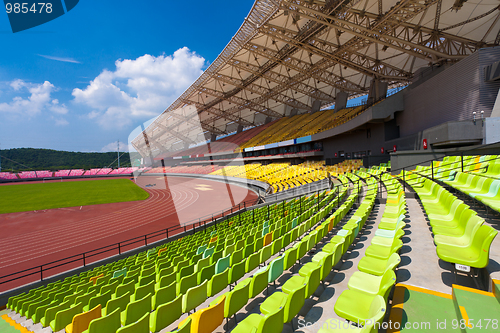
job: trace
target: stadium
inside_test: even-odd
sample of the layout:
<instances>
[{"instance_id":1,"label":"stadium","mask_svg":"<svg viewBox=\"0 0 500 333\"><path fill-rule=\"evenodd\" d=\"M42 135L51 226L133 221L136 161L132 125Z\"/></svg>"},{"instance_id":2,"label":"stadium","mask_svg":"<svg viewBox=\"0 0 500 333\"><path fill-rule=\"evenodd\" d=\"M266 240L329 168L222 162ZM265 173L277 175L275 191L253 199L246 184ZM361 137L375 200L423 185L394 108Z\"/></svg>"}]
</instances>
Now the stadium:
<instances>
[{"instance_id":1,"label":"stadium","mask_svg":"<svg viewBox=\"0 0 500 333\"><path fill-rule=\"evenodd\" d=\"M253 332L435 332L442 331L498 332L500 314L500 185L500 5L495 0L381 0L347 1L313 0L256 0L238 31L207 69L168 107L150 122L139 124L130 134L130 167L0 172L0 222L3 232L0 262L0 332L46 333Z\"/></svg>"}]
</instances>

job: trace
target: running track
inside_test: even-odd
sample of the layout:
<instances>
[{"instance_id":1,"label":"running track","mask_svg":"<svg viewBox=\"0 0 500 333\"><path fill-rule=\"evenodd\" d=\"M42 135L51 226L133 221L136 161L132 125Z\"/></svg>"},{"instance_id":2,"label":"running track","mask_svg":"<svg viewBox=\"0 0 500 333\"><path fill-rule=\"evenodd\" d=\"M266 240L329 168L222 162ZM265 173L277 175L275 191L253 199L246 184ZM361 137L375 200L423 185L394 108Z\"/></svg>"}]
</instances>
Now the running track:
<instances>
[{"instance_id":1,"label":"running track","mask_svg":"<svg viewBox=\"0 0 500 333\"><path fill-rule=\"evenodd\" d=\"M207 216L230 208L233 202L237 206L239 202L246 201L256 202L258 197L255 193L237 185L229 185L221 182L199 179L176 177L142 177L136 182L150 194L149 198L143 201L139 201L67 208L53 209L44 211L0 214L0 223L2 234L0 241L0 277L9 274L98 248L173 226L180 225L199 218L203 221ZM38 274L0 285L0 292L40 279ZM82 265L81 261L54 269L44 274L45 277ZM116 250L86 260L86 264L118 253ZM123 251L144 245L144 241L121 249ZM146 184L154 184L154 187L145 187ZM233 196L231 201L228 191ZM149 241L150 242L161 239L157 238Z\"/></svg>"}]
</instances>

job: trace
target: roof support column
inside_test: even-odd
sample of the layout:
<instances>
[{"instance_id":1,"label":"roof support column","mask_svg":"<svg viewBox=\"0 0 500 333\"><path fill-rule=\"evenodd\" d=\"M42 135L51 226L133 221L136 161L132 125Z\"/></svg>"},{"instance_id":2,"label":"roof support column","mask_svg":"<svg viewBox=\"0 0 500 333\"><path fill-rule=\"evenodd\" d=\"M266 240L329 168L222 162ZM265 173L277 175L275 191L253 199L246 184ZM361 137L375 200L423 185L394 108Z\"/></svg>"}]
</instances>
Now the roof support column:
<instances>
[{"instance_id":1,"label":"roof support column","mask_svg":"<svg viewBox=\"0 0 500 333\"><path fill-rule=\"evenodd\" d=\"M321 100L314 100L312 105L312 109L311 113L314 113L320 111L321 105Z\"/></svg>"},{"instance_id":2,"label":"roof support column","mask_svg":"<svg viewBox=\"0 0 500 333\"><path fill-rule=\"evenodd\" d=\"M346 92L341 91L336 94L335 103L335 107L334 111L337 112L342 109L346 108L348 97L348 93Z\"/></svg>"},{"instance_id":3,"label":"roof support column","mask_svg":"<svg viewBox=\"0 0 500 333\"><path fill-rule=\"evenodd\" d=\"M373 79L370 84L369 93L367 101L367 106L371 105L380 100L386 97L387 94L388 84L387 82L383 82L378 79Z\"/></svg>"}]
</instances>

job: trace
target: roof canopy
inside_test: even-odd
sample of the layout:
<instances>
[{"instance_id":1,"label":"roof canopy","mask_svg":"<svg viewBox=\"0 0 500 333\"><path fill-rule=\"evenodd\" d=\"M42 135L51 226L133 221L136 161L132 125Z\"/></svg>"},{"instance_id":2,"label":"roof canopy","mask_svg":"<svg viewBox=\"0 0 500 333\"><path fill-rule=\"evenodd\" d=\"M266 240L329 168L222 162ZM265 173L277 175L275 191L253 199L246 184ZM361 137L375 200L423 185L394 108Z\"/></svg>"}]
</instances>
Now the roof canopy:
<instances>
[{"instance_id":1,"label":"roof canopy","mask_svg":"<svg viewBox=\"0 0 500 333\"><path fill-rule=\"evenodd\" d=\"M256 0L248 16L236 34L218 57L200 77L140 135L131 142L144 157L148 151L165 151L178 149L194 143L203 141L211 135L233 132L239 126L246 127L262 124L267 117L278 118L289 114L294 108L299 112L309 112L334 103L337 92L347 92L351 97L367 93L373 79L387 82L391 86L408 83L417 69L434 64L457 61L482 48L500 44L500 8L498 0L355 0L351 1L327 0Z\"/></svg>"}]
</instances>

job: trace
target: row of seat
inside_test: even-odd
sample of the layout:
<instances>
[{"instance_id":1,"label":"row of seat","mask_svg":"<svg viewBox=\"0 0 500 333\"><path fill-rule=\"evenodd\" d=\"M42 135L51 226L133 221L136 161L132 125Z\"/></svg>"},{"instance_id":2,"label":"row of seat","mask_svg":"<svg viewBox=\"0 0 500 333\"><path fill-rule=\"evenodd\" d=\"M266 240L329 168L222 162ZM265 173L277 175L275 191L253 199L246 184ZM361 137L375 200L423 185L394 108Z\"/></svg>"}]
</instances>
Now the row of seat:
<instances>
[{"instance_id":1,"label":"row of seat","mask_svg":"<svg viewBox=\"0 0 500 333\"><path fill-rule=\"evenodd\" d=\"M481 174L477 174L462 172L457 172L453 180L443 180L447 185L452 187L457 190L464 193L494 210L500 213L500 179L486 177Z\"/></svg>"},{"instance_id":2,"label":"row of seat","mask_svg":"<svg viewBox=\"0 0 500 333\"><path fill-rule=\"evenodd\" d=\"M439 258L447 262L465 265L477 268L482 268L487 266L489 261L489 252L491 244L498 232L488 225L484 224L484 219L478 217L476 212L470 209L467 205L434 181L416 173L407 172L406 179L407 183L413 188L418 195L428 217L434 234L434 241L437 246L436 250Z\"/></svg>"},{"instance_id":3,"label":"row of seat","mask_svg":"<svg viewBox=\"0 0 500 333\"><path fill-rule=\"evenodd\" d=\"M356 325L356 327L349 325L349 331L356 332L378 332L378 325L384 317L390 292L396 281L395 269L400 263L399 251L402 246L401 238L404 234L403 227L405 226L404 219L406 211L406 202L402 186L385 173L380 177L387 191L387 197L386 204L381 221L370 244L367 248L364 257L358 262L358 270L349 278L347 290L343 291L335 303L334 310L336 314ZM345 325L337 320L331 318L320 331L322 333L341 331ZM372 172L372 175L380 175L380 172ZM375 201L373 196L369 201Z\"/></svg>"}]
</instances>

